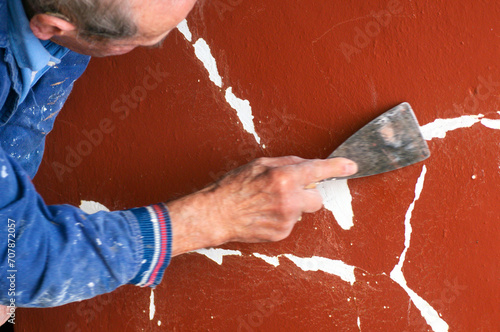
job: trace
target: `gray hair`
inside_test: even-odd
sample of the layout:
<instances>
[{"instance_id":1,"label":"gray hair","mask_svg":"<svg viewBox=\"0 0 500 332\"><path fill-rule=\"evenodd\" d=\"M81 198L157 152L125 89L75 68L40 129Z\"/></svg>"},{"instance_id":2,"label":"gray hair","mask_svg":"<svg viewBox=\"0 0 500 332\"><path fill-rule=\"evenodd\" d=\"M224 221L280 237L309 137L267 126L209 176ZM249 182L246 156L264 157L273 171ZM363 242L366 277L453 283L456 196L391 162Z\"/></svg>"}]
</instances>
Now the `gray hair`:
<instances>
[{"instance_id":1,"label":"gray hair","mask_svg":"<svg viewBox=\"0 0 500 332\"><path fill-rule=\"evenodd\" d=\"M119 0L25 0L24 3L28 5L34 14L41 13L46 13L63 18L76 25L80 36L84 38L94 37L100 40L111 39L122 39L134 36L138 29L134 21L129 1Z\"/></svg>"}]
</instances>

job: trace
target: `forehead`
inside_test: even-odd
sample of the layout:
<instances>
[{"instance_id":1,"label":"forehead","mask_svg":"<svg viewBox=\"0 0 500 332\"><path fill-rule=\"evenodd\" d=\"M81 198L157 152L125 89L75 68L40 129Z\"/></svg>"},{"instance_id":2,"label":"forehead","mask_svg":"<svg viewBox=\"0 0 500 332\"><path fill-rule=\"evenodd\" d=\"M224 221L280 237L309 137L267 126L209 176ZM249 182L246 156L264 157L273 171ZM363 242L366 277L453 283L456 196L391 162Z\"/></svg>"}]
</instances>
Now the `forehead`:
<instances>
[{"instance_id":1,"label":"forehead","mask_svg":"<svg viewBox=\"0 0 500 332\"><path fill-rule=\"evenodd\" d=\"M176 27L188 14L197 0L131 0L131 8L135 22L136 22L140 35L144 37L154 37L162 35Z\"/></svg>"}]
</instances>

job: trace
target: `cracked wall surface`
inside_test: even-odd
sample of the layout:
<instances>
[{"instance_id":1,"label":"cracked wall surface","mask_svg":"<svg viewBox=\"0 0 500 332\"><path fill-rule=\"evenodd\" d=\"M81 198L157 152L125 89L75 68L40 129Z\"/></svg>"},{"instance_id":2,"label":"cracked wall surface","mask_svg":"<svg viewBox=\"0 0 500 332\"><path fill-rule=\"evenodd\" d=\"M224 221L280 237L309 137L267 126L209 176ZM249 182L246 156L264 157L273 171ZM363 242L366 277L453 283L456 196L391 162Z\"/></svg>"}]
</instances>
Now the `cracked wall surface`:
<instances>
[{"instance_id":1,"label":"cracked wall surface","mask_svg":"<svg viewBox=\"0 0 500 332\"><path fill-rule=\"evenodd\" d=\"M62 331L256 331L492 331L500 329L499 244L500 203L500 5L493 1L442 3L391 0L370 2L252 1L213 0L201 2L179 28L171 33L161 49L141 49L125 56L92 60L48 138L46 155L35 184L47 203L71 203L90 210L128 208L172 199L198 190L235 167L262 156L297 155L308 158L324 158L365 123L402 101L411 103L433 155L421 164L368 178L350 180L324 187L325 209L304 217L286 241L264 244L228 244L218 248L201 250L174 258L162 282L154 291L126 286L109 295L53 309L34 310L18 309L15 328L28 331L56 326ZM56 179L51 163L65 158L65 152L83 139L82 131L97 128L103 119L111 119L115 128L71 171ZM158 73L157 82L142 99L136 95L152 68ZM135 100L124 114L115 110L127 97Z\"/></svg>"}]
</instances>

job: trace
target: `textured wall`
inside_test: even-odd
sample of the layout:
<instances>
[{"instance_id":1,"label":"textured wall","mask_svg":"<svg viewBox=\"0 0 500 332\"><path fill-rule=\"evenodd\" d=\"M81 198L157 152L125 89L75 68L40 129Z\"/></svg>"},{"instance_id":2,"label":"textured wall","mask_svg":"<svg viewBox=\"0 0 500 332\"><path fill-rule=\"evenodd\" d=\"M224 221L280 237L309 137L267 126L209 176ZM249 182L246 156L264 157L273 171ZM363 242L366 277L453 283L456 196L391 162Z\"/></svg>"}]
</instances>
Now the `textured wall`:
<instances>
[{"instance_id":1,"label":"textured wall","mask_svg":"<svg viewBox=\"0 0 500 332\"><path fill-rule=\"evenodd\" d=\"M179 30L173 31L161 49L135 51L125 56L93 60L74 92L48 140L46 158L34 183L47 202L79 204L82 200L99 202L110 209L121 209L172 199L200 189L227 171L260 156L298 155L311 158L324 157L363 125L392 106L407 100L413 106L433 155L423 163L383 175L354 180L323 188L328 208L304 217L287 240L271 244L230 244L216 250L188 254L174 258L161 285L154 291L129 286L92 300L51 309L17 311L17 331L315 331L494 331L500 328L499 296L500 148L500 4L496 1L433 2L400 0L378 1L276 1L211 0L196 8Z\"/></svg>"}]
</instances>

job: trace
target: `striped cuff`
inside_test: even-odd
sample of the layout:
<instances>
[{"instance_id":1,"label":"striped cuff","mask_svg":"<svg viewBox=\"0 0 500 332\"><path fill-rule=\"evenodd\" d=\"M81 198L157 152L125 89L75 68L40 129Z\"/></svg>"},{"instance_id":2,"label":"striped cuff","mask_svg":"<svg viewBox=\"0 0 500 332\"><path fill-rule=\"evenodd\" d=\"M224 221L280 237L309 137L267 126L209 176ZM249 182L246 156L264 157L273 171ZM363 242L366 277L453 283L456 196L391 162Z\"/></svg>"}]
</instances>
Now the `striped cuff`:
<instances>
[{"instance_id":1,"label":"striped cuff","mask_svg":"<svg viewBox=\"0 0 500 332\"><path fill-rule=\"evenodd\" d=\"M165 204L162 203L154 205L128 210L134 214L138 221L143 241L143 256L140 269L138 273L129 283L144 287L148 286L153 287L159 284L163 276L165 269L170 262L172 251L172 234L169 214Z\"/></svg>"}]
</instances>

